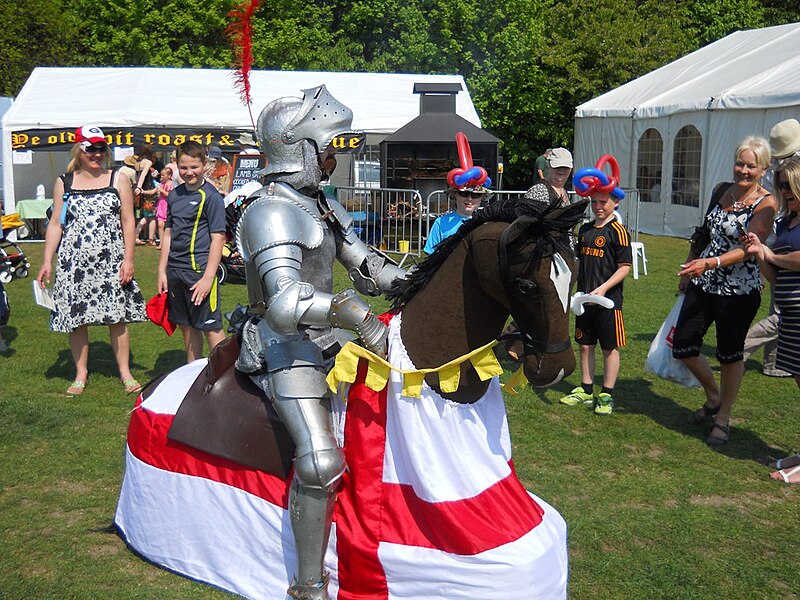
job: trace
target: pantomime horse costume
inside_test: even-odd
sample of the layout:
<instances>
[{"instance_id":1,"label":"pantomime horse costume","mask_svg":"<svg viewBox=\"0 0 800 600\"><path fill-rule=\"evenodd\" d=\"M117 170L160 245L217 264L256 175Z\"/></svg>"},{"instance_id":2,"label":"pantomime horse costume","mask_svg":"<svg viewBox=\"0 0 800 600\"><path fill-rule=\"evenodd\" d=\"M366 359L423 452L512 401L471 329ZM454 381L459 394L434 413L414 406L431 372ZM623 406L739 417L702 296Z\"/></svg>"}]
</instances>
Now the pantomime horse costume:
<instances>
[{"instance_id":1,"label":"pantomime horse costume","mask_svg":"<svg viewBox=\"0 0 800 600\"><path fill-rule=\"evenodd\" d=\"M566 526L557 511L522 488L514 472L505 409L497 376L503 371L491 349L511 312L520 326L526 351L521 371L532 385L552 385L573 370L576 362L569 342L568 293L576 271L568 233L582 215L586 202L565 209L552 204L499 201L470 219L410 276L356 238L348 213L337 202L317 191L336 145L358 145L359 133L350 131L352 113L322 86L304 91L304 99L282 98L267 105L258 119L258 137L268 161L265 186L250 199L237 228L237 245L246 262L250 310L233 321L238 333L218 346L209 358L189 364L148 386L136 403L129 430L125 473L115 520L117 528L132 550L158 565L247 597L304 599L451 598L566 598ZM378 319L352 289L332 295L333 259L343 262L358 292L374 295L390 290L396 311ZM341 328L357 332L361 346L345 340Z\"/></svg>"}]
</instances>

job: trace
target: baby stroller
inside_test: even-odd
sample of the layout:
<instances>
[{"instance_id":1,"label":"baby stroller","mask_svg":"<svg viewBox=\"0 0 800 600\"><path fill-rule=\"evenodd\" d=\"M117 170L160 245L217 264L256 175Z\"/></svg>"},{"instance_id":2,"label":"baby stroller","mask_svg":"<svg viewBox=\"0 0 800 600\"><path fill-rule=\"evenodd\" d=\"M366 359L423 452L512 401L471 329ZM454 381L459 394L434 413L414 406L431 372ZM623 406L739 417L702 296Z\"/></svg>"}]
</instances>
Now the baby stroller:
<instances>
[{"instance_id":1,"label":"baby stroller","mask_svg":"<svg viewBox=\"0 0 800 600\"><path fill-rule=\"evenodd\" d=\"M9 240L7 236L16 229L25 225L25 224L20 218L18 213L11 213L0 218L2 222L2 236L0 239L0 282L5 283L11 282L14 277L20 278L24 278L28 276L30 267L30 263L26 255L18 244Z\"/></svg>"},{"instance_id":2,"label":"baby stroller","mask_svg":"<svg viewBox=\"0 0 800 600\"><path fill-rule=\"evenodd\" d=\"M233 190L225 196L226 236L226 241L222 251L222 258L217 272L219 284L228 280L242 282L246 281L245 264L236 246L235 237L236 226L247 203L248 197L262 186L256 182L251 182L240 188Z\"/></svg>"}]
</instances>

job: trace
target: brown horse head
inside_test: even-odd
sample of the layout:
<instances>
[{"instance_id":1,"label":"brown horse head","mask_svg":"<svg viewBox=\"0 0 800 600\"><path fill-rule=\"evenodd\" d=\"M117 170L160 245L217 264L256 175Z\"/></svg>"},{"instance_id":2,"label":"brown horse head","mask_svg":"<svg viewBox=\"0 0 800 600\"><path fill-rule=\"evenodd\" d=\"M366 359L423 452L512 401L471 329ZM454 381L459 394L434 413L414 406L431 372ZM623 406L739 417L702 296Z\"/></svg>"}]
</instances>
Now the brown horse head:
<instances>
[{"instance_id":1,"label":"brown horse head","mask_svg":"<svg viewBox=\"0 0 800 600\"><path fill-rule=\"evenodd\" d=\"M575 356L571 346L569 323L570 291L577 275L577 261L570 247L568 234L557 230L541 233L541 222L527 217L521 217L506 229L498 242L499 276L507 307L519 330L515 335L522 341L524 349L523 370L530 384L537 387L554 385L575 369Z\"/></svg>"},{"instance_id":2,"label":"brown horse head","mask_svg":"<svg viewBox=\"0 0 800 600\"><path fill-rule=\"evenodd\" d=\"M575 360L569 337L569 292L575 276L576 262L570 243L570 232L584 212L586 202L562 208L555 202L550 205L517 199L502 201L488 207L466 222L456 234L442 243L433 254L403 281L398 281L390 296L395 308L403 308L402 336L409 356L418 368L438 366L496 339L511 313L521 329L520 334L525 346L524 372L533 386L552 385L574 370ZM485 389L467 362L462 369L462 383L455 401L474 401ZM436 380L427 382L436 388Z\"/></svg>"}]
</instances>

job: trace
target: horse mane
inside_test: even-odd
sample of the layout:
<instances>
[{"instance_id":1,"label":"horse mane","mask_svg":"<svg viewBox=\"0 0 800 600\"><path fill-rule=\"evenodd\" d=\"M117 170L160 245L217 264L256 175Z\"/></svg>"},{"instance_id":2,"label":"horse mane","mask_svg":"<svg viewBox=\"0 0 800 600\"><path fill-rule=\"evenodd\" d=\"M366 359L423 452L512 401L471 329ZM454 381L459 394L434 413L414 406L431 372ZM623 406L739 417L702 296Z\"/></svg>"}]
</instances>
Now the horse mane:
<instances>
[{"instance_id":1,"label":"horse mane","mask_svg":"<svg viewBox=\"0 0 800 600\"><path fill-rule=\"evenodd\" d=\"M586 202L581 203L579 211L575 209L576 205L561 207L559 198L552 198L549 205L538 201L520 197L502 199L474 213L472 217L463 223L456 233L442 241L431 255L408 273L405 279L396 279L386 297L391 301L393 310L399 310L425 287L456 248L469 234L482 225L489 222L503 222L512 223L521 217L531 219L534 223L530 226L532 238L536 238L537 244L532 258L537 261L544 253L547 246L557 251L573 252L566 236L555 237L555 233L568 234L577 221L576 215L580 216L583 212Z\"/></svg>"}]
</instances>

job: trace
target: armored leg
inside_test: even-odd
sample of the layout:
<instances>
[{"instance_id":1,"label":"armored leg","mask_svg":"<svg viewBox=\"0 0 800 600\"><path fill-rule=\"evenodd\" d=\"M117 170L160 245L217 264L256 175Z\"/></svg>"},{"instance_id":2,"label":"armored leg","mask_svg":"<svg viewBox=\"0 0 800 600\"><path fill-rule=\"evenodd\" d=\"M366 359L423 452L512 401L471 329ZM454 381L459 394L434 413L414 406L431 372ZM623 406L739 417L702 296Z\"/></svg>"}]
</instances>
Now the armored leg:
<instances>
[{"instance_id":1,"label":"armored leg","mask_svg":"<svg viewBox=\"0 0 800 600\"><path fill-rule=\"evenodd\" d=\"M296 445L294 464L295 473L291 488L289 509L296 549L297 563L294 581L288 592L292 598L312 600L327 600L327 580L323 568L336 496L336 485L345 470L344 455L333 434L330 415L330 407L321 356L317 347L309 341L292 341L286 344L277 344L266 349L268 375L253 378L270 396L277 412Z\"/></svg>"}]
</instances>

